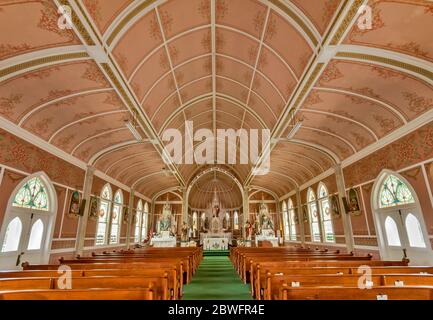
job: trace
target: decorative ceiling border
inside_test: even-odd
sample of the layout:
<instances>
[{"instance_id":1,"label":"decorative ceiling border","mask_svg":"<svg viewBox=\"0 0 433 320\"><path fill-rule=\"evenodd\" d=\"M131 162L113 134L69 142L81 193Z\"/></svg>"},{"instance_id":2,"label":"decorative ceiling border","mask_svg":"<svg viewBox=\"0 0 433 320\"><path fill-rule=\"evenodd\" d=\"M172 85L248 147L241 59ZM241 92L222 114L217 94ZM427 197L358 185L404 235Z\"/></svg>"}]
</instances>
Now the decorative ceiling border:
<instances>
[{"instance_id":1,"label":"decorative ceiling border","mask_svg":"<svg viewBox=\"0 0 433 320\"><path fill-rule=\"evenodd\" d=\"M88 52L77 52L73 53L69 53L58 55L44 57L25 62L20 63L0 70L0 79L14 73L37 66L47 64L61 62L66 62L69 60L74 60L82 58L89 58Z\"/></svg>"},{"instance_id":2,"label":"decorative ceiling border","mask_svg":"<svg viewBox=\"0 0 433 320\"><path fill-rule=\"evenodd\" d=\"M408 71L413 72L429 79L433 81L433 72L417 66L407 63L393 59L374 55L351 52L339 52L336 54L336 58L347 58L367 61L371 61L380 63L400 68Z\"/></svg>"},{"instance_id":3,"label":"decorative ceiling border","mask_svg":"<svg viewBox=\"0 0 433 320\"><path fill-rule=\"evenodd\" d=\"M348 28L353 22L353 20L357 14L359 9L363 4L366 0L355 0L350 8L347 13L343 21L340 25L333 37L330 43L330 45L338 45L341 40L348 29Z\"/></svg>"}]
</instances>

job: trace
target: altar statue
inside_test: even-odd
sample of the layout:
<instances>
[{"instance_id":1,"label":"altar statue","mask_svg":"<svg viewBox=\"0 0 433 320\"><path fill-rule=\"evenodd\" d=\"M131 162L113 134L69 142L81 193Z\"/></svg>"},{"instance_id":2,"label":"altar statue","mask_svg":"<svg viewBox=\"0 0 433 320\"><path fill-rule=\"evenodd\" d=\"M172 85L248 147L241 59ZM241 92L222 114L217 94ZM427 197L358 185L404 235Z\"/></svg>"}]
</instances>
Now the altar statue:
<instances>
[{"instance_id":1,"label":"altar statue","mask_svg":"<svg viewBox=\"0 0 433 320\"><path fill-rule=\"evenodd\" d=\"M218 234L220 231L220 222L218 217L214 215L211 222L211 232L214 234Z\"/></svg>"},{"instance_id":2,"label":"altar statue","mask_svg":"<svg viewBox=\"0 0 433 320\"><path fill-rule=\"evenodd\" d=\"M185 222L184 221L181 229L182 232L181 237L181 241L183 242L187 242L189 241L189 237L188 232L189 234L189 229L187 223Z\"/></svg>"},{"instance_id":3,"label":"altar statue","mask_svg":"<svg viewBox=\"0 0 433 320\"><path fill-rule=\"evenodd\" d=\"M247 220L245 228L246 240L250 240L252 239L253 229L253 225L248 221Z\"/></svg>"},{"instance_id":4,"label":"altar statue","mask_svg":"<svg viewBox=\"0 0 433 320\"><path fill-rule=\"evenodd\" d=\"M268 206L267 208L266 204L262 203L260 206L260 210L259 213L261 229L262 231L267 230L274 230L274 225L271 217L268 211Z\"/></svg>"},{"instance_id":5,"label":"altar statue","mask_svg":"<svg viewBox=\"0 0 433 320\"><path fill-rule=\"evenodd\" d=\"M165 205L164 203L163 211L160 220L160 232L167 231L171 231L172 218L170 205L167 202Z\"/></svg>"}]
</instances>

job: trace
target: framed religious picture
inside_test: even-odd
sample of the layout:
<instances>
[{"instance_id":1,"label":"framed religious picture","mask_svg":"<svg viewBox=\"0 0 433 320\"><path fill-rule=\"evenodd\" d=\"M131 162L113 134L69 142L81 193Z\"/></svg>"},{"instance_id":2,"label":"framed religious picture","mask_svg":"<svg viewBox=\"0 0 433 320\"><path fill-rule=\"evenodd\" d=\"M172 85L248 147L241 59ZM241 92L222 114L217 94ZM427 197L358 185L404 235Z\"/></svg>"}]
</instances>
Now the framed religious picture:
<instances>
[{"instance_id":1,"label":"framed religious picture","mask_svg":"<svg viewBox=\"0 0 433 320\"><path fill-rule=\"evenodd\" d=\"M308 220L308 207L305 203L304 205L302 205L303 221L303 222L307 223L305 222L308 222L309 218Z\"/></svg>"},{"instance_id":2,"label":"framed religious picture","mask_svg":"<svg viewBox=\"0 0 433 320\"><path fill-rule=\"evenodd\" d=\"M340 212L340 208L339 204L338 197L337 195L332 195L330 198L331 206L331 210L332 216L336 218L340 218L341 217Z\"/></svg>"},{"instance_id":3,"label":"framed religious picture","mask_svg":"<svg viewBox=\"0 0 433 320\"><path fill-rule=\"evenodd\" d=\"M79 192L77 191L73 191L71 195L71 196L68 213L69 216L72 217L78 216L80 212L80 208L81 196Z\"/></svg>"},{"instance_id":4,"label":"framed religious picture","mask_svg":"<svg viewBox=\"0 0 433 320\"><path fill-rule=\"evenodd\" d=\"M125 206L124 208L123 206L123 211L122 218L123 224L127 224L128 222L129 211L129 207Z\"/></svg>"},{"instance_id":5,"label":"framed religious picture","mask_svg":"<svg viewBox=\"0 0 433 320\"><path fill-rule=\"evenodd\" d=\"M98 216L98 212L99 202L98 198L91 196L90 199L89 216L92 220L96 220Z\"/></svg>"},{"instance_id":6,"label":"framed religious picture","mask_svg":"<svg viewBox=\"0 0 433 320\"><path fill-rule=\"evenodd\" d=\"M352 189L349 190L348 196L348 200L349 212L354 215L360 215L361 213L361 209L360 207L358 194L357 190L352 188Z\"/></svg>"}]
</instances>

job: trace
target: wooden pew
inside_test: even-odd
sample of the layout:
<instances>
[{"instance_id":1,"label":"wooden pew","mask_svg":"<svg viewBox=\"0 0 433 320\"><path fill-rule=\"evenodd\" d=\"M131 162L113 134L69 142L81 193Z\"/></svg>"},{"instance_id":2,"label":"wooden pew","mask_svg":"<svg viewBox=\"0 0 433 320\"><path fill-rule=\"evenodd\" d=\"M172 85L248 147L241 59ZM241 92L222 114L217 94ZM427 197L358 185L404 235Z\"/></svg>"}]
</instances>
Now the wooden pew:
<instances>
[{"instance_id":1,"label":"wooden pew","mask_svg":"<svg viewBox=\"0 0 433 320\"><path fill-rule=\"evenodd\" d=\"M32 290L10 291L0 291L0 300L154 300L154 294L151 288L145 288L141 289L99 289L77 290Z\"/></svg>"},{"instance_id":2,"label":"wooden pew","mask_svg":"<svg viewBox=\"0 0 433 320\"><path fill-rule=\"evenodd\" d=\"M333 287L359 287L360 285L367 286L366 279L354 274L347 275L273 275L269 273L266 277L263 288L261 285L256 298L269 300L278 298L280 288L285 282L289 287L293 287L292 284L301 287L318 287L322 286ZM375 274L369 277L371 287L390 286L431 286L433 289L433 275L410 274L380 275Z\"/></svg>"},{"instance_id":3,"label":"wooden pew","mask_svg":"<svg viewBox=\"0 0 433 320\"><path fill-rule=\"evenodd\" d=\"M393 286L391 287L386 286L368 289L360 289L356 287L311 287L293 288L288 286L287 284L283 284L280 290L279 300L378 300L380 296L386 295L388 300L433 300L433 287L397 287Z\"/></svg>"}]
</instances>

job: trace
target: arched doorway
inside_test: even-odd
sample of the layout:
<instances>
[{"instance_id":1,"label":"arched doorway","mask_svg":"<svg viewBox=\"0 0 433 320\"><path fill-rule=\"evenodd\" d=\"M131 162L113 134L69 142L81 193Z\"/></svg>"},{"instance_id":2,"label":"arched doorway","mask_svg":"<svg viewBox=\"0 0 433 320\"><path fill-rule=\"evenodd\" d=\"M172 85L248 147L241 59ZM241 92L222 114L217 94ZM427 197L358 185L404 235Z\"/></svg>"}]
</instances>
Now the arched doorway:
<instances>
[{"instance_id":1,"label":"arched doorway","mask_svg":"<svg viewBox=\"0 0 433 320\"><path fill-rule=\"evenodd\" d=\"M384 170L379 176L374 185L372 196L372 205L374 209L374 219L378 237L379 247L382 259L391 260L400 260L406 257L410 260L410 265L425 265L433 263L433 254L418 198L414 190L410 184L405 178L398 174L388 170Z\"/></svg>"},{"instance_id":2,"label":"arched doorway","mask_svg":"<svg viewBox=\"0 0 433 320\"><path fill-rule=\"evenodd\" d=\"M49 179L44 173L39 173L28 177L21 182L14 190L9 200L6 213L0 233L0 269L19 269L22 262L26 261L32 264L48 263L51 246L55 214L57 211L57 200L54 188Z\"/></svg>"}]
</instances>

